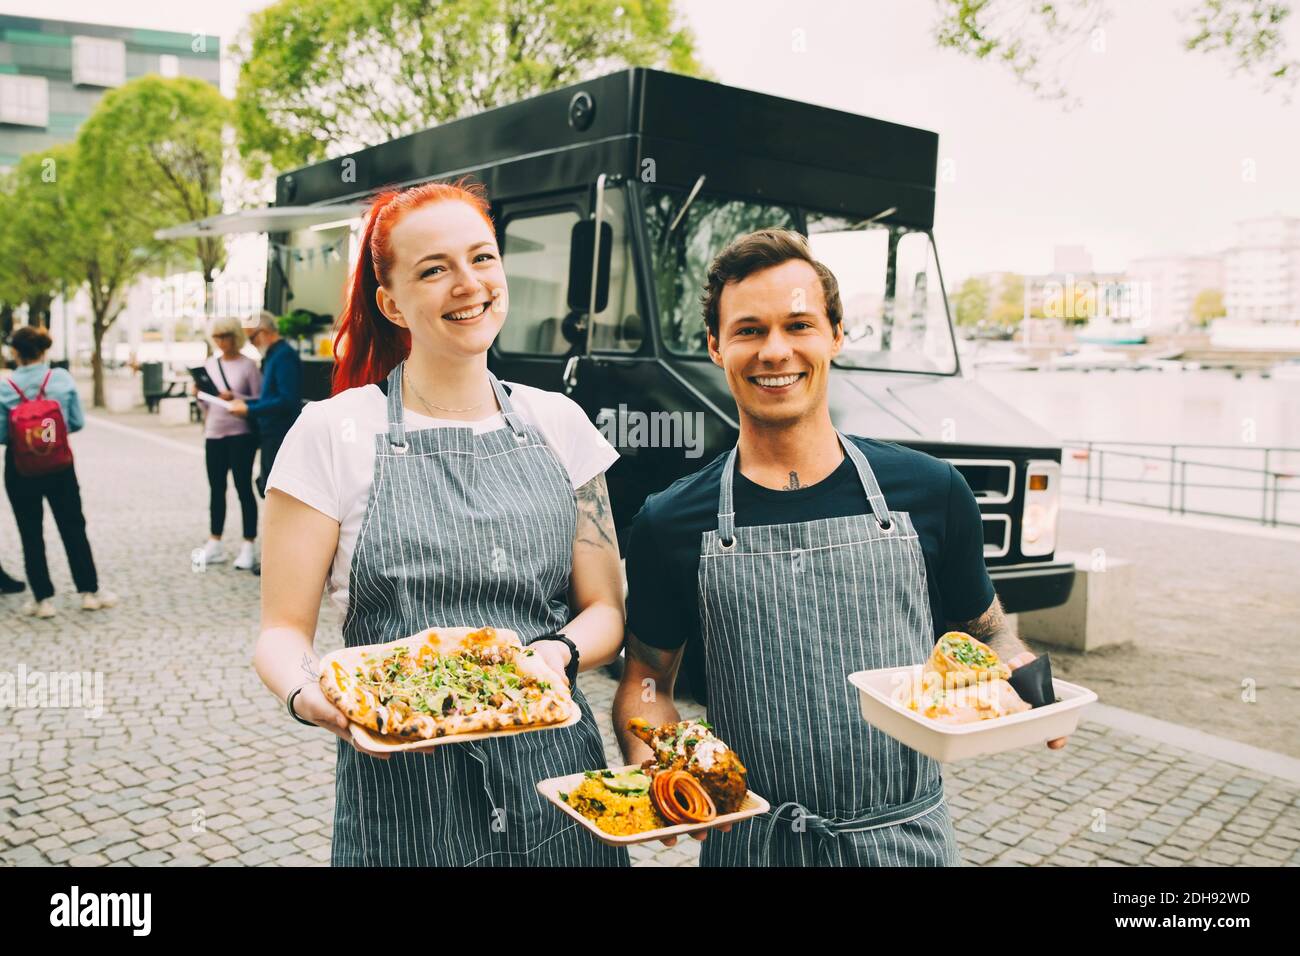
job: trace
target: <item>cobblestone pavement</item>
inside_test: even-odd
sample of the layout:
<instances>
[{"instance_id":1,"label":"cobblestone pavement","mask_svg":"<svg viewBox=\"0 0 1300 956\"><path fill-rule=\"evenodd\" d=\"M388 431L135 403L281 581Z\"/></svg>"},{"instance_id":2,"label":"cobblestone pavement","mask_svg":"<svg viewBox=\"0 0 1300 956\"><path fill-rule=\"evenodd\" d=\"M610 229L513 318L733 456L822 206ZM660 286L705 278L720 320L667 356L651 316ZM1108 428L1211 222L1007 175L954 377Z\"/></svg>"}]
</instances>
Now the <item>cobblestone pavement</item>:
<instances>
[{"instance_id":1,"label":"cobblestone pavement","mask_svg":"<svg viewBox=\"0 0 1300 956\"><path fill-rule=\"evenodd\" d=\"M188 554L206 535L206 489L200 449L187 429L181 442L159 441L148 433L94 420L74 441L90 533L103 584L123 598L116 609L89 613L78 610L52 520L46 522L60 614L48 622L19 615L25 595L0 599L0 680L7 674L90 671L102 676L102 714L32 706L0 709L0 863L11 865L318 865L328 862L333 795L333 737L290 722L249 666L256 633L258 579L224 565L193 573ZM968 864L1300 864L1300 785L1087 722L1063 752L1020 751L946 769L945 777L963 855ZM605 734L610 760L617 760L607 715L614 682L599 672L581 678ZM637 865L694 865L699 845L689 840L673 848L641 847L633 852ZM12 514L0 506L0 561L11 572L22 572ZM339 644L334 616L326 614L318 641L322 652ZM237 513L232 494L230 529L234 533Z\"/></svg>"},{"instance_id":2,"label":"cobblestone pavement","mask_svg":"<svg viewBox=\"0 0 1300 956\"><path fill-rule=\"evenodd\" d=\"M1056 676L1091 687L1106 703L1300 758L1300 733L1278 733L1281 727L1300 728L1300 662L1292 650L1300 617L1300 590L1294 582L1300 563L1300 540L1258 534L1246 524L1236 532L1201 529L1158 521L1141 521L1084 511L1065 510L1061 519L1060 548L1085 555L1099 553L1132 561L1134 593L1142 597L1129 614L1135 640L1084 654L1051 648ZM1253 688L1253 701L1243 703L1243 687Z\"/></svg>"}]
</instances>

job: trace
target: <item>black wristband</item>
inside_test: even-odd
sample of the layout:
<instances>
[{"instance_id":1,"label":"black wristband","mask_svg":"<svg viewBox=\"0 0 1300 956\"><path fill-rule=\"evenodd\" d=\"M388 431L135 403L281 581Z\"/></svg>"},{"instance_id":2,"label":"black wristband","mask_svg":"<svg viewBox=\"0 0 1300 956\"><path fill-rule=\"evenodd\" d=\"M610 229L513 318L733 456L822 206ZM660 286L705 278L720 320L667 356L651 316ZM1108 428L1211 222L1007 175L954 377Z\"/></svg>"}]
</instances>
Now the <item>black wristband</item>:
<instances>
[{"instance_id":1,"label":"black wristband","mask_svg":"<svg viewBox=\"0 0 1300 956\"><path fill-rule=\"evenodd\" d=\"M576 645L565 634L558 632L553 632L535 637L529 644L547 640L558 641L567 645L570 651L570 660L565 670L565 675L572 690L576 685L576 679L579 671L580 653Z\"/></svg>"},{"instance_id":2,"label":"black wristband","mask_svg":"<svg viewBox=\"0 0 1300 956\"><path fill-rule=\"evenodd\" d=\"M303 718L297 714L294 708L294 701L296 697L308 684L304 683L292 691L288 696L286 701L286 705L289 715L298 722L307 726L315 727L319 726L314 722Z\"/></svg>"}]
</instances>

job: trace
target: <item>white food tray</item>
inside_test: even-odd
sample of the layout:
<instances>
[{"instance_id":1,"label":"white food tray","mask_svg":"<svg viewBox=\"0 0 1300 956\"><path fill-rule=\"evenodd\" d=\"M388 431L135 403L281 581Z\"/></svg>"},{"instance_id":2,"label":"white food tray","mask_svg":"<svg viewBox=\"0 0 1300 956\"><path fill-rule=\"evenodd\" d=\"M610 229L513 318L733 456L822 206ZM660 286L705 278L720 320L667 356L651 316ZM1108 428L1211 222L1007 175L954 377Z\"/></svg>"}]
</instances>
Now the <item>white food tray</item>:
<instances>
[{"instance_id":1,"label":"white food tray","mask_svg":"<svg viewBox=\"0 0 1300 956\"><path fill-rule=\"evenodd\" d=\"M921 678L922 668L918 665L854 672L847 679L858 690L862 715L866 721L902 743L940 762L950 762L1042 744L1049 740L1070 735L1077 728L1083 708L1098 699L1096 693L1084 687L1054 678L1053 683L1057 702L1016 714L964 724L948 724L928 718L906 706L910 685Z\"/></svg>"},{"instance_id":2,"label":"white food tray","mask_svg":"<svg viewBox=\"0 0 1300 956\"><path fill-rule=\"evenodd\" d=\"M560 797L561 793L568 793L577 788L585 778L585 773L579 773L543 780L537 784L538 791L557 808L578 822L600 841L613 846L629 846L702 831L737 822L766 813L771 809L769 802L751 791L747 791L745 799L738 811L720 815L705 823L689 823L664 827L628 835L610 834L598 827L594 821L582 815ZM615 773L624 773L641 769L640 765L629 765L619 768L609 768Z\"/></svg>"}]
</instances>

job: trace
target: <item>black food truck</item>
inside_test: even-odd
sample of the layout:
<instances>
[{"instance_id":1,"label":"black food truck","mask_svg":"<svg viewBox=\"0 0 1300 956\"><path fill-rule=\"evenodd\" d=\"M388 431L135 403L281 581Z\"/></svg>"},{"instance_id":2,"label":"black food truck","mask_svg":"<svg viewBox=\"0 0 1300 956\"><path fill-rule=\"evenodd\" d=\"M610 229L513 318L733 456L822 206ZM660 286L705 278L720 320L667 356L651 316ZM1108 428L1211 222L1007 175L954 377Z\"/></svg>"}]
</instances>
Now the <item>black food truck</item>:
<instances>
[{"instance_id":1,"label":"black food truck","mask_svg":"<svg viewBox=\"0 0 1300 956\"><path fill-rule=\"evenodd\" d=\"M498 377L570 394L621 453L607 480L621 537L646 496L710 461L737 440L737 417L722 371L708 359L700 299L708 263L733 237L773 225L801 231L841 283L846 341L829 383L832 419L843 432L893 441L953 462L981 503L987 566L1008 613L1055 606L1069 597L1075 566L1055 559L1061 448L1048 433L962 375L933 233L938 136L933 132L655 70L634 67L286 173L277 177L276 206L348 209L381 187L471 176L488 187L510 291L510 314L488 358ZM270 236L293 255L271 257L265 303L276 313L302 307L335 315L341 311L348 257L315 253L358 235L356 219ZM307 374L311 399L328 396L329 359Z\"/></svg>"}]
</instances>

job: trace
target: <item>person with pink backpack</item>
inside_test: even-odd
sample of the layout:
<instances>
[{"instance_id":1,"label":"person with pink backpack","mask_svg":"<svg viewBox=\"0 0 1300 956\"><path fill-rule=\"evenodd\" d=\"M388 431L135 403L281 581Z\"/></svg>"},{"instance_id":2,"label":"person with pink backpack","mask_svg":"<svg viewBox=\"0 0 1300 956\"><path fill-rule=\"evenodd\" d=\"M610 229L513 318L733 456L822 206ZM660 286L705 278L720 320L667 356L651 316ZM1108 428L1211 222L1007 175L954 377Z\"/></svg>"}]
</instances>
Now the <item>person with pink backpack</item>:
<instances>
[{"instance_id":1,"label":"person with pink backpack","mask_svg":"<svg viewBox=\"0 0 1300 956\"><path fill-rule=\"evenodd\" d=\"M24 612L41 619L56 615L43 535L44 503L47 499L65 548L75 585L80 593L82 610L96 610L117 604L117 596L99 589L97 573L86 532L79 490L68 434L84 427L84 415L73 378L67 370L51 368L44 359L52 341L43 327L24 326L14 330L7 342L14 351L19 365L8 380L0 383L0 442L5 443L5 485L19 531L27 574L33 599Z\"/></svg>"}]
</instances>

